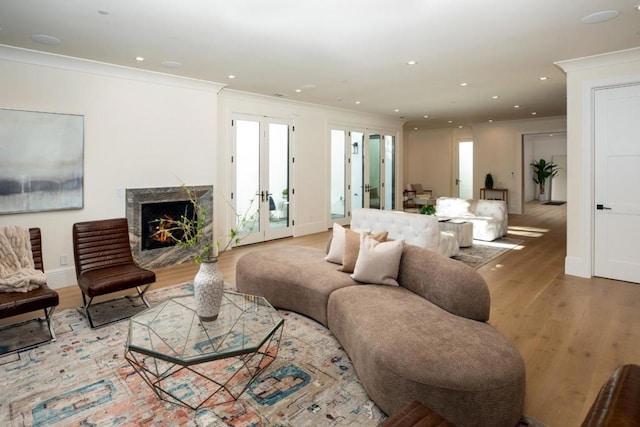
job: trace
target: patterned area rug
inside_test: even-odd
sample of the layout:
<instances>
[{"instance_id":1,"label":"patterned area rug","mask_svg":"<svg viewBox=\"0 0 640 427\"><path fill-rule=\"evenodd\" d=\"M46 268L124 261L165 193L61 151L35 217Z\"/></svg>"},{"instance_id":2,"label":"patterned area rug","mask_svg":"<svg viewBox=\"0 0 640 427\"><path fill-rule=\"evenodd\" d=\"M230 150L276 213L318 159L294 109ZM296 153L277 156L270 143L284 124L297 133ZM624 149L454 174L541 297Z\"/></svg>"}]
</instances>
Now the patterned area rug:
<instances>
[{"instance_id":1,"label":"patterned area rug","mask_svg":"<svg viewBox=\"0 0 640 427\"><path fill-rule=\"evenodd\" d=\"M0 399L0 426L84 425L89 426L139 425L190 426L272 426L333 425L376 426L386 417L368 397L357 378L350 360L329 331L318 323L295 313L281 311L285 324L278 357L262 376L258 378L236 402L209 407L195 411L160 400L123 357L129 322L123 321L91 331L87 321L75 309L67 309L53 315L57 341L25 352L0 357L0 368L3 390ZM170 297L193 292L189 284L149 292L147 298L152 306ZM36 322L22 328L40 328Z\"/></svg>"},{"instance_id":2,"label":"patterned area rug","mask_svg":"<svg viewBox=\"0 0 640 427\"><path fill-rule=\"evenodd\" d=\"M203 408L196 411L158 399L149 387L124 358L124 347L127 339L128 321L122 321L94 330L90 329L86 320L74 308L55 313L53 321L58 340L24 352L0 356L0 371L3 389L0 398L0 426L137 426L141 425L184 426L377 426L386 417L368 397L358 380L350 360L330 331L314 321L295 313L280 311L285 321L278 357L237 401ZM148 292L147 297L152 306L171 297L192 293L192 285L186 284ZM36 321L22 326L24 334L37 334L40 327ZM518 427L544 427L543 423L524 417Z\"/></svg>"},{"instance_id":3,"label":"patterned area rug","mask_svg":"<svg viewBox=\"0 0 640 427\"><path fill-rule=\"evenodd\" d=\"M462 262L476 269L477 269L491 261L509 250L518 248L523 241L506 237L498 239L491 242L487 242L478 240L474 240L471 247L461 248L459 254L451 258Z\"/></svg>"}]
</instances>

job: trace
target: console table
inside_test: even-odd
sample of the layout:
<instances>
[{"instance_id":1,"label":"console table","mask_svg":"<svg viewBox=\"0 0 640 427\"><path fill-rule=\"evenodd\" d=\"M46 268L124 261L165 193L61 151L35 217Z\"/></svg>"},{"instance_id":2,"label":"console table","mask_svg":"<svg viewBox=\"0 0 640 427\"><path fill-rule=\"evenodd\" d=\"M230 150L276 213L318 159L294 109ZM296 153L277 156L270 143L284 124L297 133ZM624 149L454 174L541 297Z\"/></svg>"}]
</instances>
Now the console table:
<instances>
[{"instance_id":1,"label":"console table","mask_svg":"<svg viewBox=\"0 0 640 427\"><path fill-rule=\"evenodd\" d=\"M504 189L494 188L490 189L486 188L480 188L480 194L479 199L496 200L501 200L505 201L508 206L508 189ZM486 196L488 192L489 196Z\"/></svg>"}]
</instances>

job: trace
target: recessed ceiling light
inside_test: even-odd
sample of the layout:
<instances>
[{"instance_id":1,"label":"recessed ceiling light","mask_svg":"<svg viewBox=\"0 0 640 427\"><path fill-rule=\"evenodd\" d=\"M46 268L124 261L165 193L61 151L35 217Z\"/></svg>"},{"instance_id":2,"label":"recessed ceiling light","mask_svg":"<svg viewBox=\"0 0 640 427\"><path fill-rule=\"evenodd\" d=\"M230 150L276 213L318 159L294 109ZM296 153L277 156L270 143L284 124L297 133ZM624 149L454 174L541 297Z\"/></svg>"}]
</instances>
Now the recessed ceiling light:
<instances>
[{"instance_id":1,"label":"recessed ceiling light","mask_svg":"<svg viewBox=\"0 0 640 427\"><path fill-rule=\"evenodd\" d=\"M448 123L453 123L453 121L451 120L449 120Z\"/></svg>"},{"instance_id":2,"label":"recessed ceiling light","mask_svg":"<svg viewBox=\"0 0 640 427\"><path fill-rule=\"evenodd\" d=\"M135 59L135 60L140 62L144 61L144 57L141 56L137 56Z\"/></svg>"},{"instance_id":3,"label":"recessed ceiling light","mask_svg":"<svg viewBox=\"0 0 640 427\"><path fill-rule=\"evenodd\" d=\"M355 104L359 105L361 102L362 101L355 101Z\"/></svg>"},{"instance_id":4,"label":"recessed ceiling light","mask_svg":"<svg viewBox=\"0 0 640 427\"><path fill-rule=\"evenodd\" d=\"M515 110L516 109L519 109L520 107L520 105L514 105Z\"/></svg>"},{"instance_id":5,"label":"recessed ceiling light","mask_svg":"<svg viewBox=\"0 0 640 427\"><path fill-rule=\"evenodd\" d=\"M635 11L640 12L640 4L633 7L633 8Z\"/></svg>"},{"instance_id":6,"label":"recessed ceiling light","mask_svg":"<svg viewBox=\"0 0 640 427\"><path fill-rule=\"evenodd\" d=\"M418 128L419 127L414 127L414 131L415 129L417 132Z\"/></svg>"},{"instance_id":7,"label":"recessed ceiling light","mask_svg":"<svg viewBox=\"0 0 640 427\"><path fill-rule=\"evenodd\" d=\"M537 112L532 112L531 115L537 115Z\"/></svg>"},{"instance_id":8,"label":"recessed ceiling light","mask_svg":"<svg viewBox=\"0 0 640 427\"><path fill-rule=\"evenodd\" d=\"M464 82L463 82L459 84L461 85L459 86L464 86L462 87L467 86L468 86L468 83Z\"/></svg>"},{"instance_id":9,"label":"recessed ceiling light","mask_svg":"<svg viewBox=\"0 0 640 427\"><path fill-rule=\"evenodd\" d=\"M408 65L416 65L417 63L418 62L414 60L410 60L405 63Z\"/></svg>"},{"instance_id":10,"label":"recessed ceiling light","mask_svg":"<svg viewBox=\"0 0 640 427\"><path fill-rule=\"evenodd\" d=\"M602 23L614 19L621 13L617 10L608 10L606 11L602 11L591 14L583 17L581 21L586 24L593 24Z\"/></svg>"},{"instance_id":11,"label":"recessed ceiling light","mask_svg":"<svg viewBox=\"0 0 640 427\"><path fill-rule=\"evenodd\" d=\"M461 129L464 127L461 125L457 126Z\"/></svg>"},{"instance_id":12,"label":"recessed ceiling light","mask_svg":"<svg viewBox=\"0 0 640 427\"><path fill-rule=\"evenodd\" d=\"M493 98L491 99L497 99L500 97L496 95L495 95L491 97Z\"/></svg>"},{"instance_id":13,"label":"recessed ceiling light","mask_svg":"<svg viewBox=\"0 0 640 427\"><path fill-rule=\"evenodd\" d=\"M422 116L426 119L430 117L427 115Z\"/></svg>"},{"instance_id":14,"label":"recessed ceiling light","mask_svg":"<svg viewBox=\"0 0 640 427\"><path fill-rule=\"evenodd\" d=\"M394 112L399 112L400 110L399 109L395 109Z\"/></svg>"},{"instance_id":15,"label":"recessed ceiling light","mask_svg":"<svg viewBox=\"0 0 640 427\"><path fill-rule=\"evenodd\" d=\"M183 65L179 62L175 61L165 61L161 63L164 67L169 68L175 69L183 67L181 66Z\"/></svg>"},{"instance_id":16,"label":"recessed ceiling light","mask_svg":"<svg viewBox=\"0 0 640 427\"><path fill-rule=\"evenodd\" d=\"M488 122L491 123L494 121L491 119L489 119Z\"/></svg>"},{"instance_id":17,"label":"recessed ceiling light","mask_svg":"<svg viewBox=\"0 0 640 427\"><path fill-rule=\"evenodd\" d=\"M98 12L99 14L104 15L109 15L109 11L105 9L99 9Z\"/></svg>"},{"instance_id":18,"label":"recessed ceiling light","mask_svg":"<svg viewBox=\"0 0 640 427\"><path fill-rule=\"evenodd\" d=\"M31 36L31 39L35 42L47 45L57 45L61 43L61 40L55 37L47 35L41 34L35 34Z\"/></svg>"},{"instance_id":19,"label":"recessed ceiling light","mask_svg":"<svg viewBox=\"0 0 640 427\"><path fill-rule=\"evenodd\" d=\"M543 76L539 78L540 81L544 81L548 80L548 77L544 76Z\"/></svg>"},{"instance_id":20,"label":"recessed ceiling light","mask_svg":"<svg viewBox=\"0 0 640 427\"><path fill-rule=\"evenodd\" d=\"M300 93L303 91L300 89L296 89L295 91L296 93Z\"/></svg>"},{"instance_id":21,"label":"recessed ceiling light","mask_svg":"<svg viewBox=\"0 0 640 427\"><path fill-rule=\"evenodd\" d=\"M228 78L231 79L235 79L236 77L237 76L230 74L232 75L228 75Z\"/></svg>"}]
</instances>

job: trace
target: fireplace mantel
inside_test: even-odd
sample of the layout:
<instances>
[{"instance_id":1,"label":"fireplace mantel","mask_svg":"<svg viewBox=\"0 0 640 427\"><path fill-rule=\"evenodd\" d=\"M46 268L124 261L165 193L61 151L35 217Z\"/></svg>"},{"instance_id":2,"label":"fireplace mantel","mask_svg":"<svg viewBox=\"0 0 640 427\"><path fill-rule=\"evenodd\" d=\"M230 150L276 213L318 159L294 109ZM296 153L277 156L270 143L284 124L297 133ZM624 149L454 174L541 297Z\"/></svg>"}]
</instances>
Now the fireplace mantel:
<instances>
[{"instance_id":1,"label":"fireplace mantel","mask_svg":"<svg viewBox=\"0 0 640 427\"><path fill-rule=\"evenodd\" d=\"M129 233L134 261L142 267L151 269L166 266L173 265L192 260L195 256L193 252L178 246L145 250L141 250L141 216L142 204L188 200L188 196L182 187L160 187L158 188L148 188L126 189L126 215L129 226ZM190 186L194 191L201 205L207 213L205 231L213 236L213 186Z\"/></svg>"}]
</instances>

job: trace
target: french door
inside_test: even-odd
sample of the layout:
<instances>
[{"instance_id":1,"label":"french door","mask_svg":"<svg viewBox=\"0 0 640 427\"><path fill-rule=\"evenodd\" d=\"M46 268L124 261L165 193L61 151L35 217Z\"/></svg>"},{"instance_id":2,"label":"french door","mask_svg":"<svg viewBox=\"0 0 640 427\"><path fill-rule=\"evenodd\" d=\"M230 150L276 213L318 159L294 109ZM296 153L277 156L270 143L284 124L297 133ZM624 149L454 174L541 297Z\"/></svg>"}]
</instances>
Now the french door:
<instances>
[{"instance_id":1,"label":"french door","mask_svg":"<svg viewBox=\"0 0 640 427\"><path fill-rule=\"evenodd\" d=\"M291 185L292 153L291 155L293 125L290 121L273 118L242 115L235 115L232 121L234 144L233 166L235 186L234 199L237 219L256 218L244 226L242 244L246 244L292 236L293 232L293 223L291 216L294 191Z\"/></svg>"},{"instance_id":2,"label":"french door","mask_svg":"<svg viewBox=\"0 0 640 427\"><path fill-rule=\"evenodd\" d=\"M351 211L358 208L395 209L395 136L381 133L355 131L344 128L333 127L330 132L331 150L331 179L330 202L330 221L346 224L350 221Z\"/></svg>"}]
</instances>

